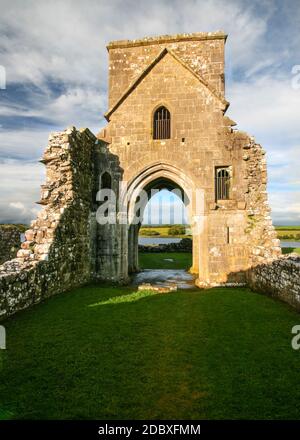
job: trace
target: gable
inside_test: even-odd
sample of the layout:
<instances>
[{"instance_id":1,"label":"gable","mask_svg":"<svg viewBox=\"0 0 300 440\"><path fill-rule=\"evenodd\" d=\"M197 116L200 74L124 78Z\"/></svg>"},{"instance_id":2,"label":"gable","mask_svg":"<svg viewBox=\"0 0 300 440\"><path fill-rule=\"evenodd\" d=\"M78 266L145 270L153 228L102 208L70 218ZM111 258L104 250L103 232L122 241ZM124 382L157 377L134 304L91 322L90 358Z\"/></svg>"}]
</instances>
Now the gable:
<instances>
[{"instance_id":1,"label":"gable","mask_svg":"<svg viewBox=\"0 0 300 440\"><path fill-rule=\"evenodd\" d=\"M159 54L144 70L133 82L125 91L121 97L117 101L108 111L105 115L105 118L109 121L110 117L114 112L127 98L138 86L160 62L164 59L166 55L169 55L191 75L200 83L201 83L210 94L219 101L224 112L225 112L229 105L229 103L214 90L212 88L208 83L189 66L185 63L178 57L168 48L164 48Z\"/></svg>"}]
</instances>

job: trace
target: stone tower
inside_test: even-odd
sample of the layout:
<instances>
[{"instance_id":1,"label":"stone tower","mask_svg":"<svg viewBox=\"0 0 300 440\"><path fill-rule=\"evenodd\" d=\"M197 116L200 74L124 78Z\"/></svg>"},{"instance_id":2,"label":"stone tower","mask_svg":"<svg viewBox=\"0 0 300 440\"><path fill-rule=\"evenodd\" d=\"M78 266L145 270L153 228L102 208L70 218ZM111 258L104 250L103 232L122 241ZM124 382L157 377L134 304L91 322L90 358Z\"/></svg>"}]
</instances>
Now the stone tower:
<instances>
[{"instance_id":1,"label":"stone tower","mask_svg":"<svg viewBox=\"0 0 300 440\"><path fill-rule=\"evenodd\" d=\"M260 145L245 133L232 129L236 124L224 115L229 105L224 96L224 51L226 36L223 32L186 34L128 41L114 41L107 46L109 57L109 108L105 116L109 124L99 133L98 138L105 142L111 154L119 158L120 167L123 171L122 180L128 187L128 212L132 211L136 200L132 195L144 190L148 192L154 188L179 188L187 197L187 205L193 236L193 264L191 271L198 274L197 285L203 286L229 282L244 282L245 271L254 263L266 261L278 255L280 251L269 213L266 186L267 180L265 154ZM128 225L127 230L122 232L122 261L120 269L123 277L129 272L138 270L138 225Z\"/></svg>"}]
</instances>

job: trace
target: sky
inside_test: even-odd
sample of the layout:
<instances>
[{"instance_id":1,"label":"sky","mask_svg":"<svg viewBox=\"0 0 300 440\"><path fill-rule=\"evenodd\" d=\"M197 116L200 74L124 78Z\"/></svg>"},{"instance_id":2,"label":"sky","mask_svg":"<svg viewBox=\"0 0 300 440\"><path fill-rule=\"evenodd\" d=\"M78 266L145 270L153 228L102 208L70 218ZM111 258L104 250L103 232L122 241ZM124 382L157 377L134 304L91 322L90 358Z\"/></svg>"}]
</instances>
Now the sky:
<instances>
[{"instance_id":1,"label":"sky","mask_svg":"<svg viewBox=\"0 0 300 440\"><path fill-rule=\"evenodd\" d=\"M225 31L228 35L226 46L226 98L231 104L226 114L238 123L237 128L254 136L267 152L269 182L268 186L273 222L277 224L300 224L300 0L269 1L219 0L94 0L47 0L0 0L0 222L28 222L33 219L40 208L35 203L40 197L40 188L45 176L44 166L38 162L47 144L49 132L64 130L67 126L88 127L95 133L106 124L103 115L107 109L108 58L106 48L108 41L177 33ZM152 204L157 213L159 197Z\"/></svg>"}]
</instances>

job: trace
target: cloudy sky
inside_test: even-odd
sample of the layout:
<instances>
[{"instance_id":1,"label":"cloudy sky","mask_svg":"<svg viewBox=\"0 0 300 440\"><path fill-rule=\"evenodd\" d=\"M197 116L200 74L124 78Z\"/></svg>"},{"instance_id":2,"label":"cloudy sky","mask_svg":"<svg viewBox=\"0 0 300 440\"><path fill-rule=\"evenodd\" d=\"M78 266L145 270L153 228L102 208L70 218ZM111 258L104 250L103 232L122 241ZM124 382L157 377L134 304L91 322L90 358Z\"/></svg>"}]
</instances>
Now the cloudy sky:
<instances>
[{"instance_id":1,"label":"cloudy sky","mask_svg":"<svg viewBox=\"0 0 300 440\"><path fill-rule=\"evenodd\" d=\"M267 149L270 200L275 224L300 224L300 74L300 16L300 0L271 1L217 0L88 0L84 1L72 0L0 0L0 222L27 222L34 217L39 208L35 203L39 198L39 186L44 180L44 168L38 161L47 143L49 132L63 129L67 126L88 127L96 133L105 123L102 115L107 109L107 52L105 46L110 40L139 38L149 36L175 33L224 30L229 35L226 46L226 98L232 103L227 114L238 123L238 128L249 132ZM4 78L6 72L6 89L2 89Z\"/></svg>"}]
</instances>

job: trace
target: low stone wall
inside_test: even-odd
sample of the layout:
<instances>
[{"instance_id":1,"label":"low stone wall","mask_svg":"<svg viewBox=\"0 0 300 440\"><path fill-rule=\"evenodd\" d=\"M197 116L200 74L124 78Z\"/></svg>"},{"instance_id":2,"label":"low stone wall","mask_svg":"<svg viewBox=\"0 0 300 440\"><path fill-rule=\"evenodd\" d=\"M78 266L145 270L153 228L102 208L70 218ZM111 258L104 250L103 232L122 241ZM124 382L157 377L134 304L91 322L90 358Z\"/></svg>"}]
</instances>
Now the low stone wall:
<instances>
[{"instance_id":1,"label":"low stone wall","mask_svg":"<svg viewBox=\"0 0 300 440\"><path fill-rule=\"evenodd\" d=\"M6 261L16 257L18 250L20 246L20 231L18 227L14 225L0 225L0 264Z\"/></svg>"},{"instance_id":2,"label":"low stone wall","mask_svg":"<svg viewBox=\"0 0 300 440\"><path fill-rule=\"evenodd\" d=\"M296 254L291 254L289 255L283 256L267 264L260 264L254 267L247 272L247 281L252 290L267 294L288 303L300 311L300 256Z\"/></svg>"},{"instance_id":3,"label":"low stone wall","mask_svg":"<svg viewBox=\"0 0 300 440\"><path fill-rule=\"evenodd\" d=\"M172 252L187 252L191 253L192 251L192 239L188 238L183 238L180 242L176 243L159 244L155 245L156 244L148 245L139 245L139 252L148 253Z\"/></svg>"}]
</instances>

